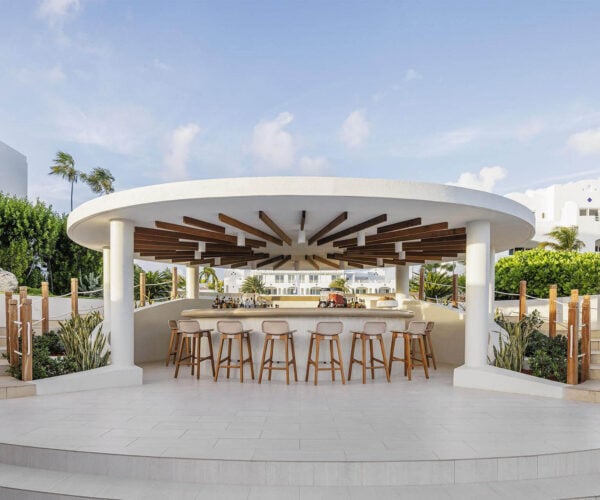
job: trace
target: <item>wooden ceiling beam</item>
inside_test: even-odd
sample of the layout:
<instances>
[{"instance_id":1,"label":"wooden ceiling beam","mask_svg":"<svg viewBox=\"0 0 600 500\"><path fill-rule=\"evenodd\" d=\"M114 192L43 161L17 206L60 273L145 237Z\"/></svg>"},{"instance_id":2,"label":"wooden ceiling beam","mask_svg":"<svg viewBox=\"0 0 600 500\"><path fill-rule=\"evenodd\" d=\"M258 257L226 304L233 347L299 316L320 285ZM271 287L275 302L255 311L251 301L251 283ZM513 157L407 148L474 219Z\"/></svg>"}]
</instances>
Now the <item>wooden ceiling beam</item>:
<instances>
[{"instance_id":1,"label":"wooden ceiling beam","mask_svg":"<svg viewBox=\"0 0 600 500\"><path fill-rule=\"evenodd\" d=\"M301 214L300 225L300 230L304 230L305 229L306 215L306 210L302 210Z\"/></svg>"},{"instance_id":2,"label":"wooden ceiling beam","mask_svg":"<svg viewBox=\"0 0 600 500\"><path fill-rule=\"evenodd\" d=\"M374 266L377 265L377 258L355 257L349 257L344 254L335 253L326 254L328 258L343 261L350 261L360 263L366 265L370 265Z\"/></svg>"},{"instance_id":3,"label":"wooden ceiling beam","mask_svg":"<svg viewBox=\"0 0 600 500\"><path fill-rule=\"evenodd\" d=\"M225 214L219 212L218 216L219 220L224 223L248 233L273 243L280 246L283 246L283 241L259 229L244 223Z\"/></svg>"},{"instance_id":4,"label":"wooden ceiling beam","mask_svg":"<svg viewBox=\"0 0 600 500\"><path fill-rule=\"evenodd\" d=\"M190 225L198 228L205 229L211 231L225 234L226 228L222 226L205 221L187 216L183 216L183 220L184 224Z\"/></svg>"},{"instance_id":5,"label":"wooden ceiling beam","mask_svg":"<svg viewBox=\"0 0 600 500\"><path fill-rule=\"evenodd\" d=\"M237 238L234 236L216 232L193 228L188 226L161 221L155 221L155 226L160 229L176 232L176 233L186 235L198 237L201 241L212 242L227 242L233 244L237 244Z\"/></svg>"},{"instance_id":6,"label":"wooden ceiling beam","mask_svg":"<svg viewBox=\"0 0 600 500\"><path fill-rule=\"evenodd\" d=\"M357 232L374 226L386 221L387 219L387 214L382 214L378 216L335 233L320 239L317 241L317 245L322 245Z\"/></svg>"},{"instance_id":7,"label":"wooden ceiling beam","mask_svg":"<svg viewBox=\"0 0 600 500\"><path fill-rule=\"evenodd\" d=\"M411 227L416 226L420 226L423 220L419 217L417 218L409 219L407 220L391 224L379 227L377 230L377 233L381 233L390 232Z\"/></svg>"},{"instance_id":8,"label":"wooden ceiling beam","mask_svg":"<svg viewBox=\"0 0 600 500\"><path fill-rule=\"evenodd\" d=\"M336 227L343 223L343 222L347 220L348 216L348 212L343 212L323 227L308 240L308 245L312 245L316 241L323 236L327 234Z\"/></svg>"},{"instance_id":9,"label":"wooden ceiling beam","mask_svg":"<svg viewBox=\"0 0 600 500\"><path fill-rule=\"evenodd\" d=\"M288 245L291 246L292 242L291 238L263 211L261 210L259 213L259 219L276 234Z\"/></svg>"},{"instance_id":10,"label":"wooden ceiling beam","mask_svg":"<svg viewBox=\"0 0 600 500\"><path fill-rule=\"evenodd\" d=\"M407 239L420 239L420 236L436 230L443 230L448 228L448 222L442 222L401 230L372 235L366 237L366 243L367 245L400 241ZM342 247L349 246L357 246L357 241L356 237L351 239L334 241L334 246Z\"/></svg>"},{"instance_id":11,"label":"wooden ceiling beam","mask_svg":"<svg viewBox=\"0 0 600 500\"><path fill-rule=\"evenodd\" d=\"M328 259L321 257L317 255L312 255L312 259L315 261L325 265L332 268L339 269L340 266L334 262Z\"/></svg>"},{"instance_id":12,"label":"wooden ceiling beam","mask_svg":"<svg viewBox=\"0 0 600 500\"><path fill-rule=\"evenodd\" d=\"M274 257L273 257L263 262L261 262L257 264L257 268L259 268L267 266L271 264L279 261L285 258L285 256L283 255L279 255Z\"/></svg>"},{"instance_id":13,"label":"wooden ceiling beam","mask_svg":"<svg viewBox=\"0 0 600 500\"><path fill-rule=\"evenodd\" d=\"M282 260L281 258L273 267L273 270L275 270L279 268L289 261L291 260L291 255L285 255Z\"/></svg>"},{"instance_id":14,"label":"wooden ceiling beam","mask_svg":"<svg viewBox=\"0 0 600 500\"><path fill-rule=\"evenodd\" d=\"M307 255L306 254L305 259L314 269L318 270L320 269L319 265L309 256Z\"/></svg>"}]
</instances>

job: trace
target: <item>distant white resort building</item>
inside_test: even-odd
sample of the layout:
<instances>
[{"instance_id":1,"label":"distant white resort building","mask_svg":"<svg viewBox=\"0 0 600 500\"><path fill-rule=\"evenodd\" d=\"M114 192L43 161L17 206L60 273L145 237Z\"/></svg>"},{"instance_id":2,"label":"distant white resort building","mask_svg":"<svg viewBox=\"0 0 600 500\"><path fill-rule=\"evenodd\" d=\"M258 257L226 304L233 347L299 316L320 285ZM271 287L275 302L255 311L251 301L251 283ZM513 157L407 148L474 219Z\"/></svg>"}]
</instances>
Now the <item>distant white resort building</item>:
<instances>
[{"instance_id":1,"label":"distant white resort building","mask_svg":"<svg viewBox=\"0 0 600 500\"><path fill-rule=\"evenodd\" d=\"M585 244L585 248L581 251L594 252L600 252L600 178L584 180L563 184L556 184L548 187L532 190L528 190L523 193L508 193L507 197L526 206L534 212L535 218L535 234L530 243L529 247L534 247L540 242L548 239L545 235L557 226L579 226L579 237Z\"/></svg>"},{"instance_id":2,"label":"distant white resort building","mask_svg":"<svg viewBox=\"0 0 600 500\"><path fill-rule=\"evenodd\" d=\"M0 141L0 192L6 194L23 198L27 198L28 188L28 179L27 181L28 172L27 157L4 143Z\"/></svg>"},{"instance_id":3,"label":"distant white resort building","mask_svg":"<svg viewBox=\"0 0 600 500\"><path fill-rule=\"evenodd\" d=\"M236 269L229 269L225 271L224 280L224 293L235 293L239 292L243 282L248 276L261 276L269 295L318 295L321 289L328 287L333 280L339 278L346 278L349 286L355 294L381 294L392 293L396 292L395 275L395 267L374 269L337 271L273 271L269 270L263 271Z\"/></svg>"}]
</instances>

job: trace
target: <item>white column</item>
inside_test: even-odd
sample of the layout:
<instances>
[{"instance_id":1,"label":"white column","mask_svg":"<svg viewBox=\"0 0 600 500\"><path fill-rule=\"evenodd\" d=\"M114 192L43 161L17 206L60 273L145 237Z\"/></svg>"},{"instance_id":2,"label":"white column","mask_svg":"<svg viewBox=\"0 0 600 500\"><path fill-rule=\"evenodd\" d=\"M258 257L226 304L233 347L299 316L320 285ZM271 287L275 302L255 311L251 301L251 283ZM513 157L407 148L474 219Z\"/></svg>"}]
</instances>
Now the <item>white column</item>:
<instances>
[{"instance_id":1,"label":"white column","mask_svg":"<svg viewBox=\"0 0 600 500\"><path fill-rule=\"evenodd\" d=\"M186 299L197 299L199 292L199 267L196 265L186 266Z\"/></svg>"},{"instance_id":2,"label":"white column","mask_svg":"<svg viewBox=\"0 0 600 500\"><path fill-rule=\"evenodd\" d=\"M490 247L490 254L489 277L489 308L488 312L489 312L490 321L493 321L494 316L495 312L494 304L495 298L495 249Z\"/></svg>"},{"instance_id":3,"label":"white column","mask_svg":"<svg viewBox=\"0 0 600 500\"><path fill-rule=\"evenodd\" d=\"M466 302L465 325L465 365L472 367L487 366L487 353L489 322L489 313L490 241L490 222L482 220L468 222L466 227L467 237L466 260Z\"/></svg>"},{"instance_id":4,"label":"white column","mask_svg":"<svg viewBox=\"0 0 600 500\"><path fill-rule=\"evenodd\" d=\"M110 220L110 303L111 325L111 359L112 365L121 366L132 366L134 362L134 314L133 261L133 222L126 220Z\"/></svg>"},{"instance_id":5,"label":"white column","mask_svg":"<svg viewBox=\"0 0 600 500\"><path fill-rule=\"evenodd\" d=\"M106 336L110 331L110 262L110 247L103 247L103 311L104 320L103 327L103 332Z\"/></svg>"},{"instance_id":6,"label":"white column","mask_svg":"<svg viewBox=\"0 0 600 500\"><path fill-rule=\"evenodd\" d=\"M401 294L405 297L409 297L410 266L406 265L402 265L400 266L396 266L396 293Z\"/></svg>"}]
</instances>

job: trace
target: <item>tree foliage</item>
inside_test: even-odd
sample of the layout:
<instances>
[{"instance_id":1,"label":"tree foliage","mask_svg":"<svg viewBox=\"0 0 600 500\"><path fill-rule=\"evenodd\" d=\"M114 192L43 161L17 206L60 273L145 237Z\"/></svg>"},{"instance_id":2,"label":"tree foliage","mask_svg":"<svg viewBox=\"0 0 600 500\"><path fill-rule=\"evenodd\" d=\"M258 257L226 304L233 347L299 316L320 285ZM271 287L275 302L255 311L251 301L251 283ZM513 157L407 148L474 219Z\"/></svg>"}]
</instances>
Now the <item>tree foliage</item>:
<instances>
[{"instance_id":1,"label":"tree foliage","mask_svg":"<svg viewBox=\"0 0 600 500\"><path fill-rule=\"evenodd\" d=\"M425 279L424 290L426 298L446 299L452 296L452 276L455 270L455 263L434 263L432 264L422 264L425 271ZM419 286L419 273L414 273L409 282L409 287L411 292L418 292ZM458 279L458 285L464 287L465 282L464 275L460 275Z\"/></svg>"},{"instance_id":2,"label":"tree foliage","mask_svg":"<svg viewBox=\"0 0 600 500\"><path fill-rule=\"evenodd\" d=\"M32 203L27 200L0 194L0 267L15 274L20 284L34 288L39 288L42 281L48 280L52 294L63 294L70 291L70 278L91 274L100 275L102 270L102 257L100 253L85 248L71 241L66 234L66 216L58 214L49 206L39 201Z\"/></svg>"},{"instance_id":3,"label":"tree foliage","mask_svg":"<svg viewBox=\"0 0 600 500\"><path fill-rule=\"evenodd\" d=\"M555 241L547 241L541 242L538 246L543 249L549 249L557 251L574 251L576 252L582 249L586 245L583 241L577 238L578 234L578 226L558 226L545 235L550 237Z\"/></svg>"},{"instance_id":4,"label":"tree foliage","mask_svg":"<svg viewBox=\"0 0 600 500\"><path fill-rule=\"evenodd\" d=\"M527 280L527 294L537 297L548 298L550 284L557 284L559 296L569 296L571 289L578 289L580 294L600 294L600 254L592 253L580 253L569 251L549 251L541 249L535 249L526 251L517 252L511 256L502 258L496 263L495 270L496 274L495 283L496 291L505 293L518 294L520 280ZM497 295L497 299L510 299L515 297L503 295Z\"/></svg>"},{"instance_id":5,"label":"tree foliage","mask_svg":"<svg viewBox=\"0 0 600 500\"><path fill-rule=\"evenodd\" d=\"M266 293L266 289L261 277L259 276L248 276L244 281L241 286L240 291L243 293L264 294Z\"/></svg>"},{"instance_id":6,"label":"tree foliage","mask_svg":"<svg viewBox=\"0 0 600 500\"><path fill-rule=\"evenodd\" d=\"M329 288L333 288L340 289L345 293L350 293L351 289L348 284L348 280L344 277L338 277L331 281L329 285Z\"/></svg>"},{"instance_id":7,"label":"tree foliage","mask_svg":"<svg viewBox=\"0 0 600 500\"><path fill-rule=\"evenodd\" d=\"M208 288L217 292L222 293L224 289L223 281L219 279L216 272L214 268L207 266L200 271L199 275L200 283L205 284Z\"/></svg>"}]
</instances>

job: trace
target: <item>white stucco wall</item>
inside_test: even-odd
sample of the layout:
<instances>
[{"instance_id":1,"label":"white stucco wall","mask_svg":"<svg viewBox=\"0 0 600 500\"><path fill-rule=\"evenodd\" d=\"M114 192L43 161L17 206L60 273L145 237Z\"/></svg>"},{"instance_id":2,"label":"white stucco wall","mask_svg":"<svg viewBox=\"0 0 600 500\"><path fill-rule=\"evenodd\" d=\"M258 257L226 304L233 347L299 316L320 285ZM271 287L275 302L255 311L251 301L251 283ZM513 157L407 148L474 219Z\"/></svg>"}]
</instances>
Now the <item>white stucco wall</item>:
<instances>
[{"instance_id":1,"label":"white stucco wall","mask_svg":"<svg viewBox=\"0 0 600 500\"><path fill-rule=\"evenodd\" d=\"M0 192L5 194L17 196L23 198L27 197L28 182L27 179L27 160L25 156L6 144L0 141Z\"/></svg>"}]
</instances>

